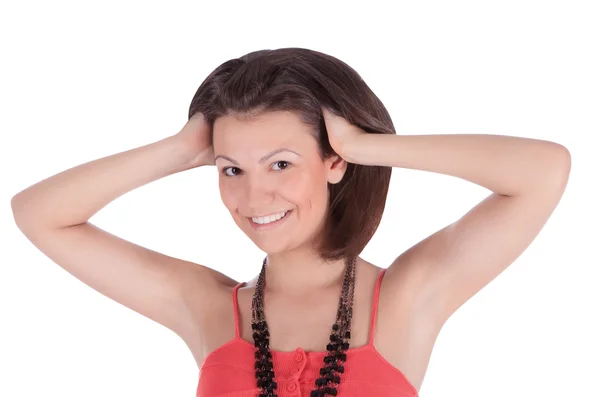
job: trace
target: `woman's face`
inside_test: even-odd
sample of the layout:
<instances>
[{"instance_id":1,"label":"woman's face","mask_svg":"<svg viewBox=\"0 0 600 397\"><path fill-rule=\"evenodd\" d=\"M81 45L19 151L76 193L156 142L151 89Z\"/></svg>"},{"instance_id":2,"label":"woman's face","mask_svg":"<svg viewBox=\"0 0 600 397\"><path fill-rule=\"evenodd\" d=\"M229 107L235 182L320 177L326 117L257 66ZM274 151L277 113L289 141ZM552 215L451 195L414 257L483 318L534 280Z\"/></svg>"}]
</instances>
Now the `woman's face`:
<instances>
[{"instance_id":1,"label":"woman's face","mask_svg":"<svg viewBox=\"0 0 600 397\"><path fill-rule=\"evenodd\" d=\"M319 155L317 142L311 133L310 127L302 123L295 113L278 111L265 113L250 120L239 119L233 115L219 117L214 124L213 144L215 155L215 163L219 176L219 186L221 198L237 225L263 252L274 253L293 249L307 242L322 226L327 209L328 193L327 184L340 182L347 164L337 156L322 161ZM284 215L279 221L271 222L274 218Z\"/></svg>"}]
</instances>

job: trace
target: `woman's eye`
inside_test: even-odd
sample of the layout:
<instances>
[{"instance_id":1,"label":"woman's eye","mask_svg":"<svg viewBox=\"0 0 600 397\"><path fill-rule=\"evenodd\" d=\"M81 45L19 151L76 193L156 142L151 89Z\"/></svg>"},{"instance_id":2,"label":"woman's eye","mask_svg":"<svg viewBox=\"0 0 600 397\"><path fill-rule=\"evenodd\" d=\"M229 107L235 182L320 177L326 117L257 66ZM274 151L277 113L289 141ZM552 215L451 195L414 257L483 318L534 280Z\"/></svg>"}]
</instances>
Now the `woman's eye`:
<instances>
[{"instance_id":1,"label":"woman's eye","mask_svg":"<svg viewBox=\"0 0 600 397\"><path fill-rule=\"evenodd\" d=\"M239 172L239 168L235 167L227 167L222 170L222 171L225 176L229 177L233 177L239 174L238 173L238 172L233 173L233 175L227 172L229 170L238 170Z\"/></svg>"},{"instance_id":2,"label":"woman's eye","mask_svg":"<svg viewBox=\"0 0 600 397\"><path fill-rule=\"evenodd\" d=\"M280 169L282 163L286 165L282 167L284 168L284 169L289 167L289 162L285 161L278 161L273 164L275 165L280 165Z\"/></svg>"}]
</instances>

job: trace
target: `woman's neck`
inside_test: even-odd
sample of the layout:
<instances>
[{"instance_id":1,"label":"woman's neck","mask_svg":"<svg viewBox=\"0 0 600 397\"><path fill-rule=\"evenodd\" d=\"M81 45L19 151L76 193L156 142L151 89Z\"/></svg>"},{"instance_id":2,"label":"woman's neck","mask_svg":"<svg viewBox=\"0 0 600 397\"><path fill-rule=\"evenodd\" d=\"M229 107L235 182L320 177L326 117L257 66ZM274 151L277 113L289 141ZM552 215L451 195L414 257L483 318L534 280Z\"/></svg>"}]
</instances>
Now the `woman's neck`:
<instances>
[{"instance_id":1,"label":"woman's neck","mask_svg":"<svg viewBox=\"0 0 600 397\"><path fill-rule=\"evenodd\" d=\"M265 272L265 291L276 293L283 292L293 294L294 292L305 293L312 291L321 291L325 289L333 288L341 285L343 281L346 268L346 263L345 259L327 262L314 253L286 251L288 252L267 255L267 260Z\"/></svg>"}]
</instances>

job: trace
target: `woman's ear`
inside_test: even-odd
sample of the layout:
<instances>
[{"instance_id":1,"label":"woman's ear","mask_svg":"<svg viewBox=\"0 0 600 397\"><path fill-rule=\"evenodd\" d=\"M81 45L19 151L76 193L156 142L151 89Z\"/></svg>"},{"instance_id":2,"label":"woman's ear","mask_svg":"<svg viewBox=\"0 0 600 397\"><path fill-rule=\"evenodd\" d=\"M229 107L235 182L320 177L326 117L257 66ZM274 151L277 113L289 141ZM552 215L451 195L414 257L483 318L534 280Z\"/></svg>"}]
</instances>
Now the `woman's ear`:
<instances>
[{"instance_id":1,"label":"woman's ear","mask_svg":"<svg viewBox=\"0 0 600 397\"><path fill-rule=\"evenodd\" d=\"M347 169L348 163L340 156L336 154L331 155L325 162L327 169L327 179L329 183L333 184L337 184L342 180L345 173Z\"/></svg>"}]
</instances>

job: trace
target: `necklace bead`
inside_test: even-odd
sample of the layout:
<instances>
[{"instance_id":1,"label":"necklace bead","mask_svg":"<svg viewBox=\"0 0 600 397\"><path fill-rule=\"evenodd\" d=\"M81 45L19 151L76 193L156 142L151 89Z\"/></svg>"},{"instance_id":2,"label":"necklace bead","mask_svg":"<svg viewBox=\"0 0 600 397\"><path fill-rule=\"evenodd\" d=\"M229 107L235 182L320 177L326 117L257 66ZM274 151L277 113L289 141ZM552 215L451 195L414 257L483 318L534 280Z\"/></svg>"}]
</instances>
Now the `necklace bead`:
<instances>
[{"instance_id":1,"label":"necklace bead","mask_svg":"<svg viewBox=\"0 0 600 397\"><path fill-rule=\"evenodd\" d=\"M315 380L315 389L311 391L311 397L323 397L328 395L337 396L337 386L341 380L340 374L344 372L343 363L347 360L346 352L349 348L350 333L354 295L356 258L346 260L346 268L335 321L330 336L330 342L326 347L327 353L323 359L324 365L319 372L321 376ZM252 301L252 326L255 349L255 374L259 391L258 397L276 397L277 384L274 380L275 376L273 368L272 357L269 347L269 333L267 324L264 314L263 300L264 296L265 276L267 259L265 256Z\"/></svg>"}]
</instances>

